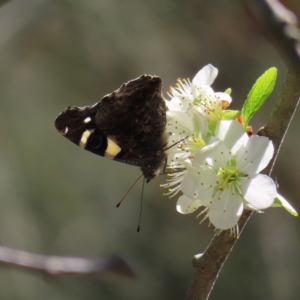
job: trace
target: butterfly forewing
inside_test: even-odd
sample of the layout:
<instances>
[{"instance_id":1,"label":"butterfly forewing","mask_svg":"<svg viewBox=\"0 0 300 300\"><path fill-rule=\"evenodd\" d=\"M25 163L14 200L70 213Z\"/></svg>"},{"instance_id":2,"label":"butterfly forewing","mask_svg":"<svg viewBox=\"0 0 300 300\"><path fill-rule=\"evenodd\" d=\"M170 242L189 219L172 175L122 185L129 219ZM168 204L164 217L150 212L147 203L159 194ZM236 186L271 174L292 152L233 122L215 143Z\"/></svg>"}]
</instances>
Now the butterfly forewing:
<instances>
[{"instance_id":1,"label":"butterfly forewing","mask_svg":"<svg viewBox=\"0 0 300 300\"><path fill-rule=\"evenodd\" d=\"M55 121L55 126L60 133L78 146L98 155L104 156L131 165L140 166L145 177L148 181L154 178L158 174L160 169L164 164L166 156L164 149L167 143L166 122L166 105L161 93L162 83L160 78L156 76L142 75L141 77L124 84L117 90L112 93L107 95L99 102L91 106L79 107L68 107L59 115Z\"/></svg>"}]
</instances>

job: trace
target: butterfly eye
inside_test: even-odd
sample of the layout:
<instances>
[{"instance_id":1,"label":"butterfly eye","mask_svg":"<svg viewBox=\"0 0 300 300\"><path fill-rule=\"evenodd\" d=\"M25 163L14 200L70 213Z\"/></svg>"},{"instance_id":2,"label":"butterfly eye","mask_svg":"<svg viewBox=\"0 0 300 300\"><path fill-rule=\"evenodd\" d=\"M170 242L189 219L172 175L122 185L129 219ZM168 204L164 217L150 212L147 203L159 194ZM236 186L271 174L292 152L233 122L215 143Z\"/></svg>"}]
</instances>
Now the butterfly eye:
<instances>
[{"instance_id":1,"label":"butterfly eye","mask_svg":"<svg viewBox=\"0 0 300 300\"><path fill-rule=\"evenodd\" d=\"M92 136L89 141L89 144L92 149L99 149L101 147L102 143L102 137L100 136L94 135L96 136Z\"/></svg>"},{"instance_id":2,"label":"butterfly eye","mask_svg":"<svg viewBox=\"0 0 300 300\"><path fill-rule=\"evenodd\" d=\"M145 89L139 89L135 94L135 98L138 100L142 100L146 98L147 93Z\"/></svg>"}]
</instances>

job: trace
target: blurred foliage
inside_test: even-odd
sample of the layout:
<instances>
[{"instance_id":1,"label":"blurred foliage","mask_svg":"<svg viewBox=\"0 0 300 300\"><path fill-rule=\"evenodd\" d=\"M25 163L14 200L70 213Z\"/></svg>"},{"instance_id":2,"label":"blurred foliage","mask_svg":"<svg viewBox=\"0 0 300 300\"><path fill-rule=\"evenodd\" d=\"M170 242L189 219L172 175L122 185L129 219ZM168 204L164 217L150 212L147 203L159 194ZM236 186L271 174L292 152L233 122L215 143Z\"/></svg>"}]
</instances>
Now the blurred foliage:
<instances>
[{"instance_id":1,"label":"blurred foliage","mask_svg":"<svg viewBox=\"0 0 300 300\"><path fill-rule=\"evenodd\" d=\"M0 244L44 254L96 257L116 253L125 258L138 274L138 280L126 280L117 277L101 278L74 278L54 279L7 268L0 268L0 299L73 299L179 299L183 299L193 273L191 259L194 254L204 251L213 235L213 230L205 225L199 226L193 216L181 216L175 210L176 199L163 198L159 186L166 179L161 175L145 187L141 233L136 233L140 202L141 184L137 184L120 208L114 209L117 203L140 173L139 169L98 157L82 150L61 137L54 128L53 121L60 111L70 105L84 106L97 102L107 93L112 92L123 83L144 73L162 76L165 96L178 77L193 77L197 71L210 62L219 69L219 75L213 87L218 92L231 86L233 101L231 109L240 109L253 83L264 71L273 66L278 67L278 78L274 91L263 108L252 121L254 132L265 123L286 75L286 69L280 57L259 31L245 11L241 1L166 1L66 0L13 0L0 8L0 131L1 135L0 154ZM268 209L263 216L255 213L223 269L210 299L221 299L225 294L227 299L298 299L300 270L299 219L292 217L282 209ZM279 192L286 197L299 212L299 116L298 112L283 145L274 174L280 186ZM284 3L300 15L299 0L291 0Z\"/></svg>"}]
</instances>

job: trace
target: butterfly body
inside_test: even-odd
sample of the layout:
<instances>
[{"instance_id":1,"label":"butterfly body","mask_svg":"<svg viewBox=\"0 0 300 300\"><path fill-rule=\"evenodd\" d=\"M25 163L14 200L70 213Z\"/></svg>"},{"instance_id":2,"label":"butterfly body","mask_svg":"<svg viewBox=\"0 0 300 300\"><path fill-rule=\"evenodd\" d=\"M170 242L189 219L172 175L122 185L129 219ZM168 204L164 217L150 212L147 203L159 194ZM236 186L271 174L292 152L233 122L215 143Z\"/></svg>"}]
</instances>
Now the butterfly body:
<instances>
[{"instance_id":1,"label":"butterfly body","mask_svg":"<svg viewBox=\"0 0 300 300\"><path fill-rule=\"evenodd\" d=\"M59 115L55 121L55 126L60 133L74 143L87 150L98 155L107 157L120 162L140 167L145 177L149 181L155 177L164 163L166 156L164 149L167 143L166 122L166 105L161 93L162 85L161 79L157 76L143 75L138 78L122 85L119 89L110 94L106 95L101 101L91 106L79 107L68 107Z\"/></svg>"}]
</instances>

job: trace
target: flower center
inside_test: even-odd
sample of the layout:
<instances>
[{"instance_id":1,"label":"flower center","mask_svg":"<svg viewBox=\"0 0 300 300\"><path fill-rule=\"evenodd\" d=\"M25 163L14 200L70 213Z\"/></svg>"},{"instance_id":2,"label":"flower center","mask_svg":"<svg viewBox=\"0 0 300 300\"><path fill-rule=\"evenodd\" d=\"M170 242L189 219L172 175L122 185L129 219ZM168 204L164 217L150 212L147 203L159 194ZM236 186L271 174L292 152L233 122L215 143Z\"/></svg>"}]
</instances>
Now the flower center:
<instances>
[{"instance_id":1,"label":"flower center","mask_svg":"<svg viewBox=\"0 0 300 300\"><path fill-rule=\"evenodd\" d=\"M190 150L191 151L196 151L200 149L206 145L205 141L202 139L198 137L199 138L194 137L190 137L192 138L189 138L185 148Z\"/></svg>"},{"instance_id":2,"label":"flower center","mask_svg":"<svg viewBox=\"0 0 300 300\"><path fill-rule=\"evenodd\" d=\"M218 189L222 191L226 188L230 188L232 192L233 193L237 193L241 194L240 183L240 179L245 176L245 174L239 171L236 167L236 160L235 156L232 156L225 167L226 168L219 168L217 171L217 175L219 178L219 183L217 187Z\"/></svg>"}]
</instances>

